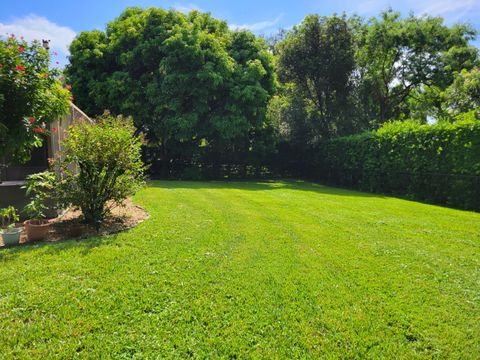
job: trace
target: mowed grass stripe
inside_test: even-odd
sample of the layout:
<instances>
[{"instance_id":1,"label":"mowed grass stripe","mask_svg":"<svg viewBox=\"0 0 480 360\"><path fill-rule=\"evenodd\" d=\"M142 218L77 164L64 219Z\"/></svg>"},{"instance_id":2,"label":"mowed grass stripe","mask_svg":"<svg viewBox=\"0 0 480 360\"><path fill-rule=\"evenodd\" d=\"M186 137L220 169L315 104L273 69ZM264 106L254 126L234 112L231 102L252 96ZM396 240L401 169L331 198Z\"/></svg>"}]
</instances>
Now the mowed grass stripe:
<instances>
[{"instance_id":1,"label":"mowed grass stripe","mask_svg":"<svg viewBox=\"0 0 480 360\"><path fill-rule=\"evenodd\" d=\"M3 279L0 285L0 354L5 357L44 357L54 353L59 358L107 356L149 358L224 357L291 358L382 358L389 357L412 358L477 358L479 353L480 250L480 215L391 198L326 187L304 182L276 181L272 182L153 182L134 199L149 210L151 217L147 222L126 233L104 238L3 250L0 254Z\"/></svg>"}]
</instances>

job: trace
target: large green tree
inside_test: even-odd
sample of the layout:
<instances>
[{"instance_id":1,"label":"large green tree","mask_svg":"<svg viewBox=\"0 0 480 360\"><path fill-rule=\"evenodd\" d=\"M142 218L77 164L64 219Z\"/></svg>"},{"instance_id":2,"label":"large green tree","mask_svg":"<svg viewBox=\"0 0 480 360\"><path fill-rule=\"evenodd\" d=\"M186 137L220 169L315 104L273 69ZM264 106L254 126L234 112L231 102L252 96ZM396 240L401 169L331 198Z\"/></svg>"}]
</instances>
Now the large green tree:
<instances>
[{"instance_id":1,"label":"large green tree","mask_svg":"<svg viewBox=\"0 0 480 360\"><path fill-rule=\"evenodd\" d=\"M275 76L272 57L267 50L267 45L250 33L243 31L230 31L226 23L213 18L208 14L194 11L187 15L173 10L129 8L119 17L107 25L106 32L97 30L82 33L72 42L70 62L66 72L72 83L77 103L90 114L95 115L108 108L112 112L133 116L137 127L147 133L150 139L158 144L162 158L168 160L176 156L191 157L202 151L221 153L240 147L246 151L252 150L252 142L265 126L265 114L268 101L275 89Z\"/></svg>"},{"instance_id":2,"label":"large green tree","mask_svg":"<svg viewBox=\"0 0 480 360\"><path fill-rule=\"evenodd\" d=\"M279 72L280 79L284 82L294 84L297 91L301 92L305 105L305 111L310 120L313 135L319 138L340 134L351 133L355 129L354 118L349 116L349 101L352 88L352 75L355 68L354 51L354 37L348 19L344 16L321 17L317 15L308 15L302 23L287 34L284 40L277 44ZM296 103L294 98L290 102Z\"/></svg>"},{"instance_id":3,"label":"large green tree","mask_svg":"<svg viewBox=\"0 0 480 360\"><path fill-rule=\"evenodd\" d=\"M477 50L468 43L475 37L475 31L469 26L463 25L445 26L441 17L417 17L413 15L403 18L396 12L390 10L382 13L359 26L357 34L358 50L356 54L357 66L357 78L359 89L360 116L365 116L372 121L371 127L375 127L389 119L409 116L408 100L412 96L420 97L430 87L444 89L452 83L455 72L474 66L477 60ZM434 95L431 90L423 101L435 102Z\"/></svg>"}]
</instances>

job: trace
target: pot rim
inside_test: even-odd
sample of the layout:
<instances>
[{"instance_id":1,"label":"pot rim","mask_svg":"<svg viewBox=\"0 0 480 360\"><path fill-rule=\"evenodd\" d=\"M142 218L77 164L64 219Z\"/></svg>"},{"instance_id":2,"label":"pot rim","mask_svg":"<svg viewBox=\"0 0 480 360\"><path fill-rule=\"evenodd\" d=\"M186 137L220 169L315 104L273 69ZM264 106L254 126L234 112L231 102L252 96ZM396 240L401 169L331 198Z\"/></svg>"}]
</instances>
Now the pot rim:
<instances>
[{"instance_id":1,"label":"pot rim","mask_svg":"<svg viewBox=\"0 0 480 360\"><path fill-rule=\"evenodd\" d=\"M0 234L15 235L20 233L24 230L23 229L22 227L16 227L10 230L6 229L0 229Z\"/></svg>"},{"instance_id":2,"label":"pot rim","mask_svg":"<svg viewBox=\"0 0 480 360\"><path fill-rule=\"evenodd\" d=\"M46 227L52 224L50 222L49 220L42 220L46 222L40 224L36 224L32 223L32 220L26 220L24 223L25 226L36 227Z\"/></svg>"}]
</instances>

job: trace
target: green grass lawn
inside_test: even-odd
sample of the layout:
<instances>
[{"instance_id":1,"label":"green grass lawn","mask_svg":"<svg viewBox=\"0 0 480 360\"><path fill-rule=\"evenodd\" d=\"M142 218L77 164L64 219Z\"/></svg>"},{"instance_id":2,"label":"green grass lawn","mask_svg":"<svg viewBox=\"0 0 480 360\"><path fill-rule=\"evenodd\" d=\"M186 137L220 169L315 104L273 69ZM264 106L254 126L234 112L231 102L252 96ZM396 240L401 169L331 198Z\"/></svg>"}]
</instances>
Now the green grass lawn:
<instances>
[{"instance_id":1,"label":"green grass lawn","mask_svg":"<svg viewBox=\"0 0 480 360\"><path fill-rule=\"evenodd\" d=\"M480 355L480 214L449 209L386 197L320 186L307 182L153 182L134 199L151 213L151 219L129 232L108 237L0 250L0 358L162 358L363 358L439 358L478 359Z\"/></svg>"}]
</instances>

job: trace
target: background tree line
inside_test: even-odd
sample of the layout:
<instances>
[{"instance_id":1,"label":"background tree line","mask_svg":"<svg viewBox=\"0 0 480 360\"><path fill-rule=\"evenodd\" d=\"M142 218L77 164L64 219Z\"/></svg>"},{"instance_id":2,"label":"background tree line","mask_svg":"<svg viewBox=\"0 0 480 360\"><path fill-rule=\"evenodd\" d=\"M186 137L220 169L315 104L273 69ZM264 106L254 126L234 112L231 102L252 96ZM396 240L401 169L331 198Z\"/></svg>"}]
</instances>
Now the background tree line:
<instances>
[{"instance_id":1,"label":"background tree line","mask_svg":"<svg viewBox=\"0 0 480 360\"><path fill-rule=\"evenodd\" d=\"M77 104L91 116L100 115L106 108L113 113L132 116L139 131L144 132L150 144L146 152L149 162L160 165L164 176L174 173L180 163L187 167L173 176L204 177L206 166L210 177L221 176L220 164L241 165L235 169L237 176L245 176L249 165L259 169L263 163L278 170L290 169L291 162L299 164L314 147L329 139L376 129L392 120L412 119L421 124L433 119L439 122L454 122L459 114L476 109L479 103L480 81L478 49L469 43L477 36L475 30L467 25L445 26L442 18L410 15L405 18L390 9L368 20L356 16L336 15L330 16L308 15L300 25L288 31L283 30L267 39L257 37L250 32L230 30L226 22L215 19L208 14L194 11L187 15L173 10L129 8L102 31L83 32L72 42L70 64L66 70Z\"/></svg>"}]
</instances>

